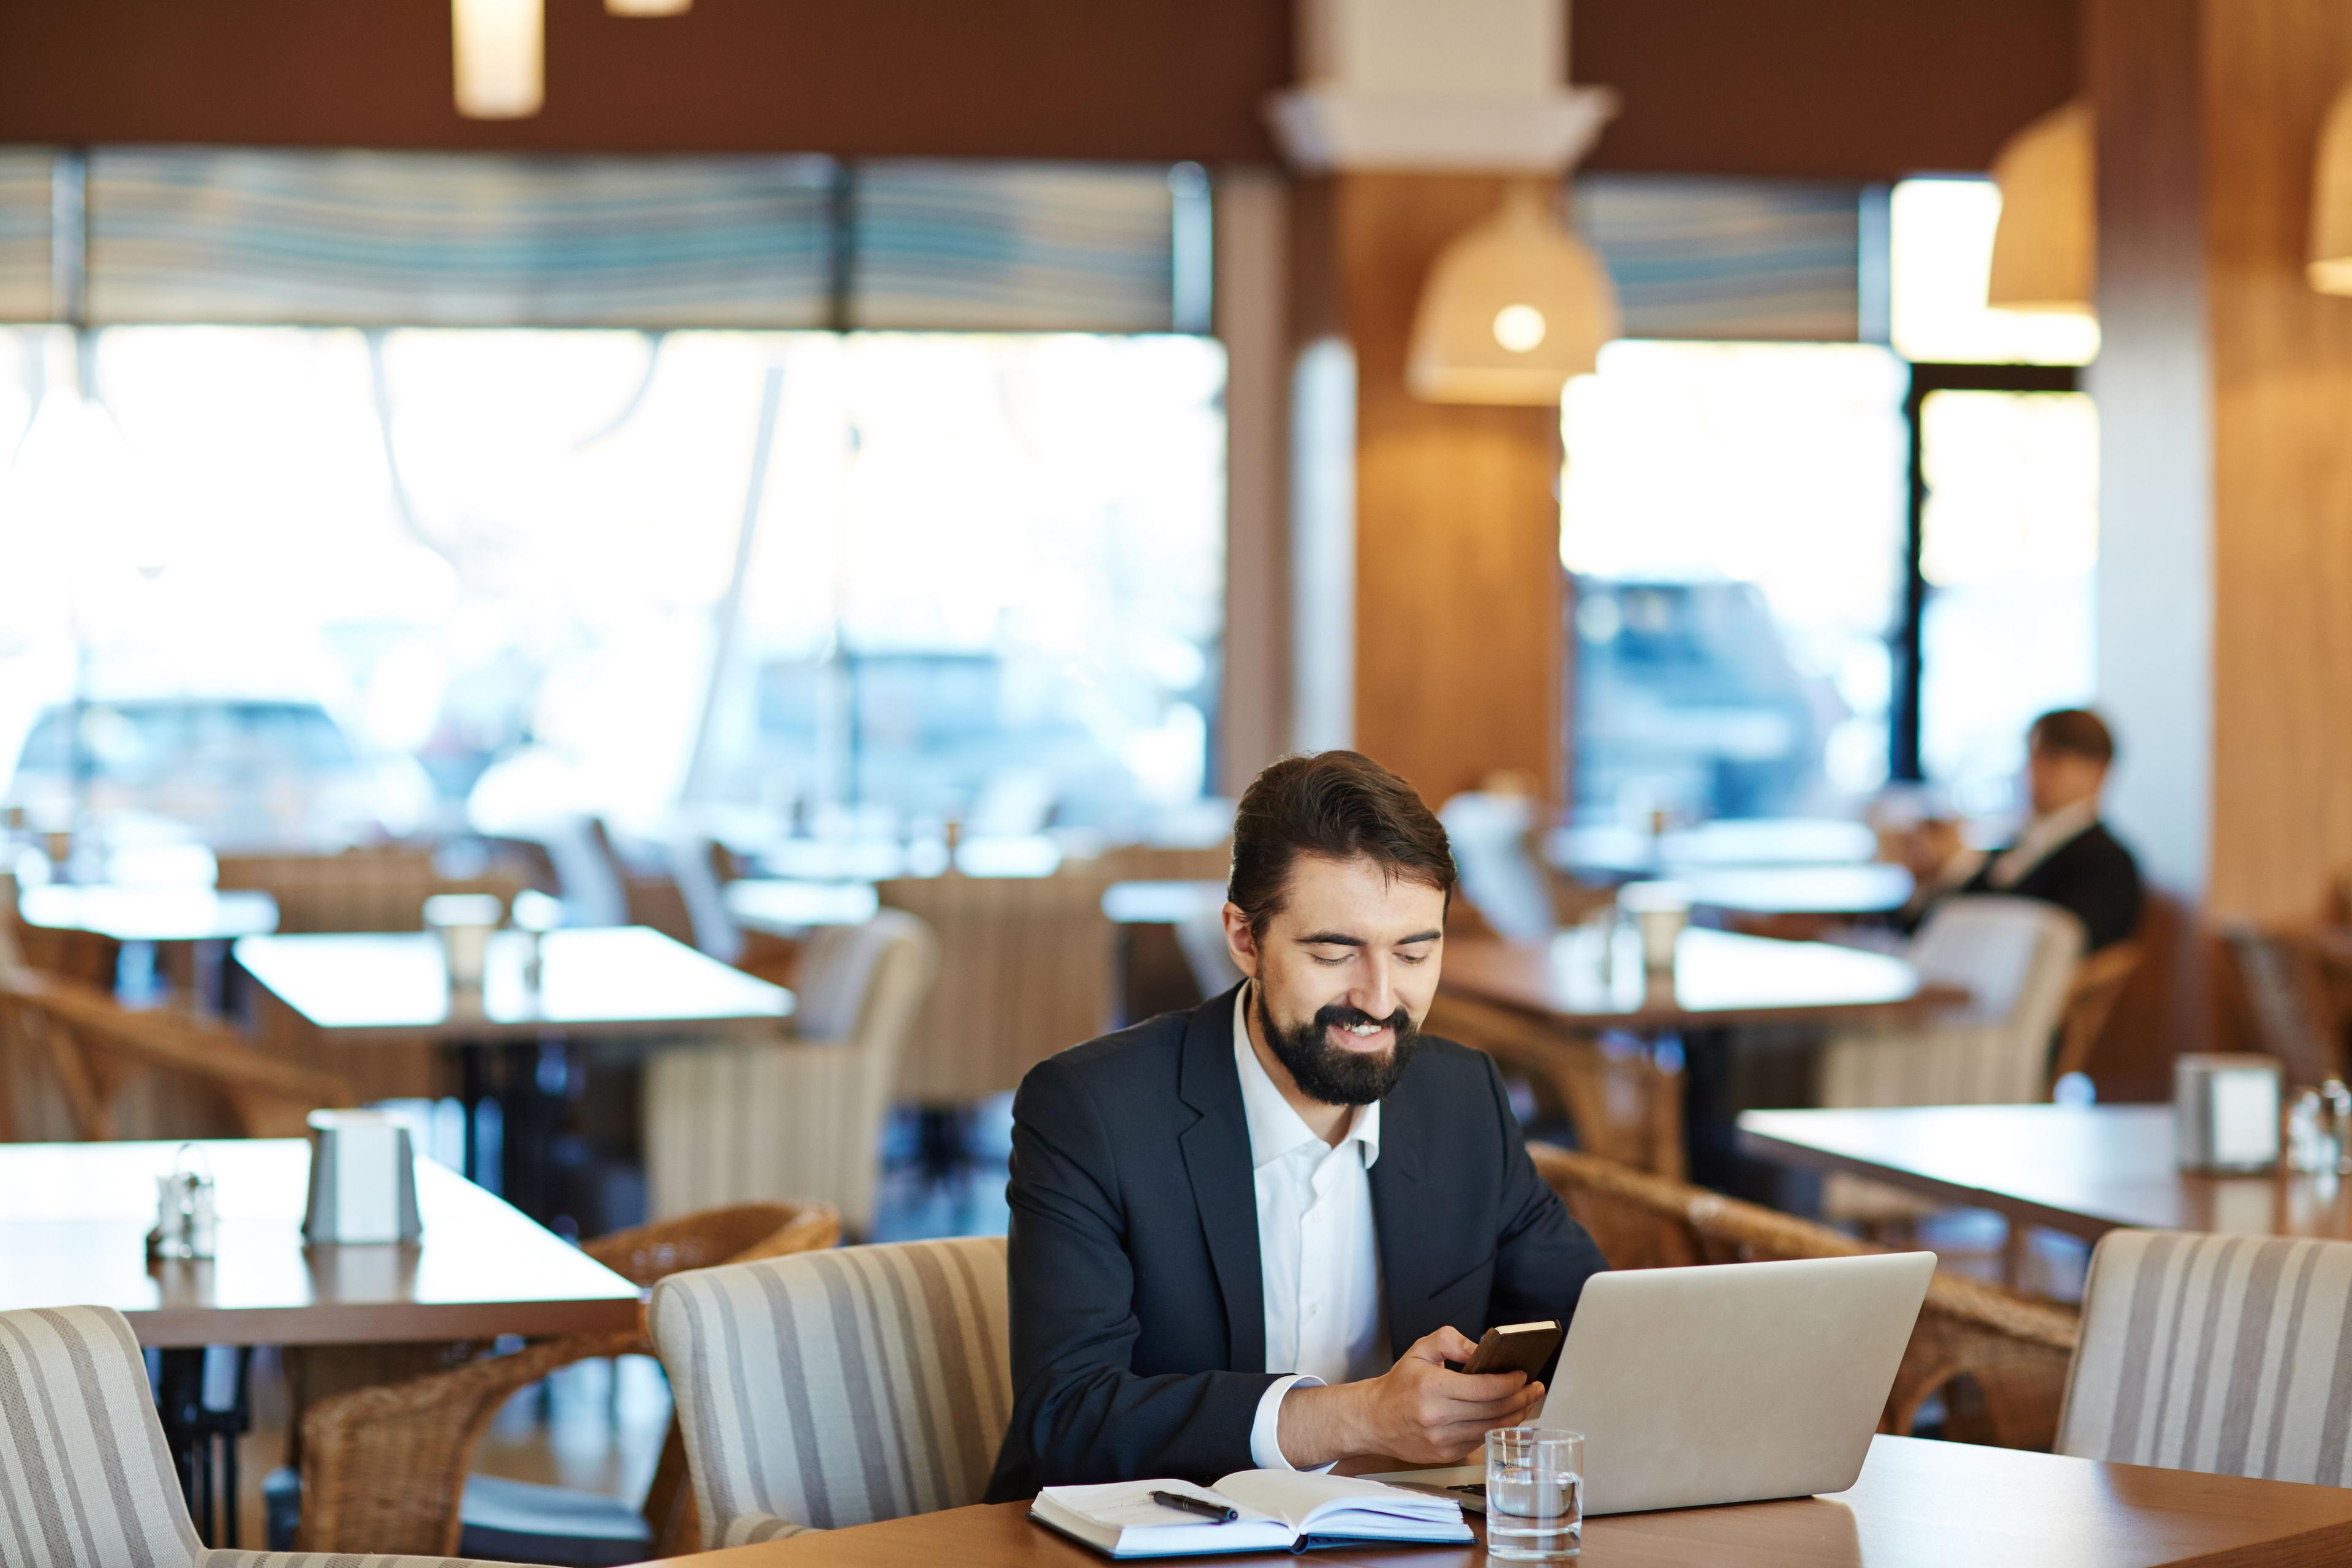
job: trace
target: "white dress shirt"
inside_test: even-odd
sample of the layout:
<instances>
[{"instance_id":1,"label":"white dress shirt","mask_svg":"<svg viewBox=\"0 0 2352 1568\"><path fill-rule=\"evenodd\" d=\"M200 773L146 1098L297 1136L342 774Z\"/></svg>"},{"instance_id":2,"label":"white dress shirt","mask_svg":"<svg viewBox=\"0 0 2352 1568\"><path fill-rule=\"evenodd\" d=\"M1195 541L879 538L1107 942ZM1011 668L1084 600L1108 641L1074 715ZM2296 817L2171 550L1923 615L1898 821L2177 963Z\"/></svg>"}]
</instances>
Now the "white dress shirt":
<instances>
[{"instance_id":1,"label":"white dress shirt","mask_svg":"<svg viewBox=\"0 0 2352 1568\"><path fill-rule=\"evenodd\" d=\"M1391 1362L1386 1336L1369 1173L1380 1152L1380 1105L1357 1107L1346 1134L1336 1146L1327 1144L1293 1110L1259 1061L1249 1039L1246 1011L1254 986L1245 984L1237 996L1234 1025L1234 1048L1253 1163L1265 1314L1266 1369L1286 1372L1263 1396L1252 1427L1252 1461L1260 1468L1293 1469L1278 1445L1278 1408L1292 1386L1358 1380L1384 1373Z\"/></svg>"},{"instance_id":2,"label":"white dress shirt","mask_svg":"<svg viewBox=\"0 0 2352 1568\"><path fill-rule=\"evenodd\" d=\"M1986 881L1993 889L2004 890L2013 886L2061 847L2087 830L2098 821L2099 803L2095 797L2033 818L2020 834L2013 846L1994 859Z\"/></svg>"}]
</instances>

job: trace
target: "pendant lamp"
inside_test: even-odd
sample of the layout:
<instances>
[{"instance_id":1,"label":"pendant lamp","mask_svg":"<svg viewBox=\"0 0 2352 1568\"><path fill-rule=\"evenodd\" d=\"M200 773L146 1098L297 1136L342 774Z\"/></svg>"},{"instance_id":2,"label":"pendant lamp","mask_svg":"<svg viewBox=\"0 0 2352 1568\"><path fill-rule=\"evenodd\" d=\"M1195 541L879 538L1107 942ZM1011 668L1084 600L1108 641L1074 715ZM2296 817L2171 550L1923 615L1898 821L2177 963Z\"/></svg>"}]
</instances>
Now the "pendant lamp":
<instances>
[{"instance_id":1,"label":"pendant lamp","mask_svg":"<svg viewBox=\"0 0 2352 1568\"><path fill-rule=\"evenodd\" d=\"M2352 294L2352 87L2347 87L2335 98L2324 123L2315 167L2306 277L2313 289L2329 294Z\"/></svg>"},{"instance_id":2,"label":"pendant lamp","mask_svg":"<svg viewBox=\"0 0 2352 1568\"><path fill-rule=\"evenodd\" d=\"M605 11L613 16L656 17L681 15L690 9L691 0L605 0Z\"/></svg>"},{"instance_id":3,"label":"pendant lamp","mask_svg":"<svg viewBox=\"0 0 2352 1568\"><path fill-rule=\"evenodd\" d=\"M1549 199L1555 187L1546 181L1514 184L1498 212L1452 240L1439 255L1424 284L1412 330L1406 371L1408 388L1417 396L1435 402L1557 405L1569 377L1594 371L1599 347L1619 334L1615 291L1600 259L1561 225Z\"/></svg>"},{"instance_id":4,"label":"pendant lamp","mask_svg":"<svg viewBox=\"0 0 2352 1568\"><path fill-rule=\"evenodd\" d=\"M543 0L452 0L456 103L460 113L473 119L518 119L538 114L544 99Z\"/></svg>"},{"instance_id":5,"label":"pendant lamp","mask_svg":"<svg viewBox=\"0 0 2352 1568\"><path fill-rule=\"evenodd\" d=\"M2028 124L2001 147L1991 168L2001 199L1988 283L1987 304L1996 309L2088 313L2093 310L2096 247L2095 110L2089 100L2075 100Z\"/></svg>"}]
</instances>

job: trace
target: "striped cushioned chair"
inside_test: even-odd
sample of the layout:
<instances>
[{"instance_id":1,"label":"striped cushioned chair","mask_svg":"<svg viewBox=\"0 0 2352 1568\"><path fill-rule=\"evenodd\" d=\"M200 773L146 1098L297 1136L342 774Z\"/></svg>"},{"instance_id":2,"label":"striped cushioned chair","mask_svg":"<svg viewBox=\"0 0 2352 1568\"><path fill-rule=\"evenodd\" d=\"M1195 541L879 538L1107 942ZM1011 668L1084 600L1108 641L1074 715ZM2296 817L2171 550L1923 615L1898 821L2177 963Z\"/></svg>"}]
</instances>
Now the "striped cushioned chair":
<instances>
[{"instance_id":1,"label":"striped cushioned chair","mask_svg":"<svg viewBox=\"0 0 2352 1568\"><path fill-rule=\"evenodd\" d=\"M2352 1480L2352 1242L2118 1230L2097 1244L2086 1287L2084 1326L2060 1425L2057 1452L2107 1460L2341 1487Z\"/></svg>"},{"instance_id":2,"label":"striped cushioned chair","mask_svg":"<svg viewBox=\"0 0 2352 1568\"><path fill-rule=\"evenodd\" d=\"M0 1562L11 1568L123 1568L131 1563L181 1568L477 1568L455 1559L208 1551L201 1544L179 1489L135 1340L124 1317L107 1308L78 1307L0 1312Z\"/></svg>"},{"instance_id":3,"label":"striped cushioned chair","mask_svg":"<svg viewBox=\"0 0 2352 1568\"><path fill-rule=\"evenodd\" d=\"M979 1501L1010 1418L1011 1389L1004 1238L986 1237L852 1247L682 1273L656 1286L649 1310L653 1335L673 1386L706 1549L739 1545L816 1529L849 1526Z\"/></svg>"}]
</instances>

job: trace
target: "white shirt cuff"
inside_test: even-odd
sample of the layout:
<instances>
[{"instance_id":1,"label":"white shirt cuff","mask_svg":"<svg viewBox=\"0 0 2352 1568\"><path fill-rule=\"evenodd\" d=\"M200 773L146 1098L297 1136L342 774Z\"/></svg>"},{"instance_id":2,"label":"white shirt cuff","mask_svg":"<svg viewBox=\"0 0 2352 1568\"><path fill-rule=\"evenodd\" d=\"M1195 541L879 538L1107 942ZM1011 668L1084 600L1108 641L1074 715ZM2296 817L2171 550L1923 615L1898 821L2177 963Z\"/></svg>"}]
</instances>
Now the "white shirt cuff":
<instances>
[{"instance_id":1,"label":"white shirt cuff","mask_svg":"<svg viewBox=\"0 0 2352 1568\"><path fill-rule=\"evenodd\" d=\"M1324 1380L1310 1374L1287 1374L1276 1380L1263 1394L1253 1423L1250 1446L1252 1463L1261 1469L1297 1470L1281 1450L1278 1438L1279 1407L1284 1397L1294 1386L1324 1387ZM1313 1473L1322 1473L1330 1469L1337 1460L1315 1468Z\"/></svg>"}]
</instances>

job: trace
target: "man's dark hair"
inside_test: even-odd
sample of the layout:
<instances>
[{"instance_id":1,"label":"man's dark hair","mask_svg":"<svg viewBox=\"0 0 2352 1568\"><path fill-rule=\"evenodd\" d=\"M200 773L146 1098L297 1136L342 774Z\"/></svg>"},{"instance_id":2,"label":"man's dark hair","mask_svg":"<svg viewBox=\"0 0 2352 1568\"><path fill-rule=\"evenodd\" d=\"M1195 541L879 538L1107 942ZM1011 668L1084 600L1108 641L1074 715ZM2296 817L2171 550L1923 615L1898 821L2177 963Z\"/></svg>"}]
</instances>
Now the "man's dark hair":
<instances>
[{"instance_id":1,"label":"man's dark hair","mask_svg":"<svg viewBox=\"0 0 2352 1568\"><path fill-rule=\"evenodd\" d=\"M2045 712L2034 721L2028 733L2029 748L2077 756L2105 766L2111 764L2116 750L2108 725L2095 712L2086 709L2063 709Z\"/></svg>"},{"instance_id":2,"label":"man's dark hair","mask_svg":"<svg viewBox=\"0 0 2352 1568\"><path fill-rule=\"evenodd\" d=\"M1265 768L1251 784L1237 806L1227 899L1246 914L1253 933L1262 937L1267 924L1283 909L1295 860L1302 854L1339 861L1368 858L1389 875L1435 888L1449 900L1457 878L1445 831L1409 784L1371 760L1349 750L1286 757Z\"/></svg>"}]
</instances>

